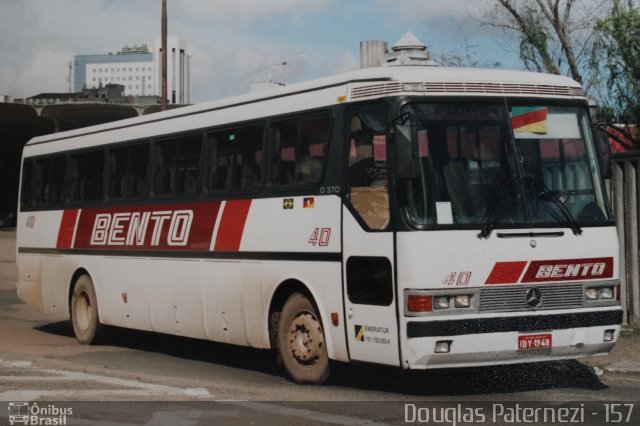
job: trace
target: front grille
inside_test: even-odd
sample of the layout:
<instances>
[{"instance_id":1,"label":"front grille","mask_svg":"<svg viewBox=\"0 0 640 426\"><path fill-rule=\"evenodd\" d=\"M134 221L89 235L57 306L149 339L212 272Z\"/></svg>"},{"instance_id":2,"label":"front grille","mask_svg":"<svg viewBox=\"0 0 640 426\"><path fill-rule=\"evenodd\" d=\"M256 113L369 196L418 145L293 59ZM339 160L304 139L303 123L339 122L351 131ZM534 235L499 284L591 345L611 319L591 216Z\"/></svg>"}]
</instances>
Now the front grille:
<instances>
[{"instance_id":1,"label":"front grille","mask_svg":"<svg viewBox=\"0 0 640 426\"><path fill-rule=\"evenodd\" d=\"M583 307L583 288L582 284L568 284L564 285L550 284L545 285L534 285L522 286L524 285L495 286L482 288L480 292L480 312L525 312L534 311L579 308ZM533 288L540 290L541 302L535 309L526 304L527 294Z\"/></svg>"}]
</instances>

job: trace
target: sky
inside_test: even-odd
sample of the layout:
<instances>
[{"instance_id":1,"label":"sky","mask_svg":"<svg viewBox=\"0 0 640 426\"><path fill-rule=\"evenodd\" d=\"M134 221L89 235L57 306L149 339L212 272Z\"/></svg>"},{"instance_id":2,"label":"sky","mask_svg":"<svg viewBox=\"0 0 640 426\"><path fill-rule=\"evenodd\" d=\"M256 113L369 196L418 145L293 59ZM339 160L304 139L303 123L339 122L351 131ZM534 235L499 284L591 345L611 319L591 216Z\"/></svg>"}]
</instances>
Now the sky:
<instances>
[{"instance_id":1,"label":"sky","mask_svg":"<svg viewBox=\"0 0 640 426\"><path fill-rule=\"evenodd\" d=\"M488 65L498 62L505 68L522 68L513 41L493 28L481 24L478 19L495 4L495 0L168 0L168 33L186 41L191 54L192 102L196 103L248 92L252 82L268 79L281 82L286 78L289 84L359 68L359 41L372 39L388 41L391 46L409 30L428 46L429 51L435 58L447 54L470 55ZM99 54L119 51L123 46L148 43L152 47L154 39L160 35L161 0L0 0L0 95L22 98L45 92L65 92L69 91L68 64L77 54ZM286 61L288 66L276 65Z\"/></svg>"}]
</instances>

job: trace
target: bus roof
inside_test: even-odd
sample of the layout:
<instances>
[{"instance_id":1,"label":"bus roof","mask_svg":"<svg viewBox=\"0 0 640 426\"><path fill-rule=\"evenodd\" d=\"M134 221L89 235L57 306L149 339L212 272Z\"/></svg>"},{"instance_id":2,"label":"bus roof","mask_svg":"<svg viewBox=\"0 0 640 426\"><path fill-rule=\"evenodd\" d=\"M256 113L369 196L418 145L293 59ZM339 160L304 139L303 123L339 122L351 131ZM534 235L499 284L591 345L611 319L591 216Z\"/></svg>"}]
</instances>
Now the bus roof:
<instances>
[{"instance_id":1,"label":"bus roof","mask_svg":"<svg viewBox=\"0 0 640 426\"><path fill-rule=\"evenodd\" d=\"M391 66L360 69L313 80L188 106L152 114L33 138L26 145L30 145L116 129L185 116L297 94L316 91L337 86L350 85L343 100L359 100L363 98L372 98L408 92L401 83L415 83L422 86L417 91L428 92L428 94L497 96L504 95L584 98L580 84L568 77L548 74L521 71L497 69L455 68L432 66Z\"/></svg>"}]
</instances>

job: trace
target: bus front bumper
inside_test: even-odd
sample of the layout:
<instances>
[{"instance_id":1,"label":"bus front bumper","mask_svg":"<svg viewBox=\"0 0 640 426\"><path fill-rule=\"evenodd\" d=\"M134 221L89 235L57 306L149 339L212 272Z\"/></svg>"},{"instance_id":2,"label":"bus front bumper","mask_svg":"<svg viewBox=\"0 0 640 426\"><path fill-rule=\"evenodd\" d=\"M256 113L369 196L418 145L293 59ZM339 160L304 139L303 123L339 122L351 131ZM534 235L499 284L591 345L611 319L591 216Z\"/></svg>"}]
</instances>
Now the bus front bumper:
<instances>
[{"instance_id":1,"label":"bus front bumper","mask_svg":"<svg viewBox=\"0 0 640 426\"><path fill-rule=\"evenodd\" d=\"M481 366L570 359L608 354L619 337L623 311L618 307L611 310L573 313L517 316L483 317L468 319L440 319L436 321L409 321L406 325L407 341L404 368L416 369Z\"/></svg>"}]
</instances>

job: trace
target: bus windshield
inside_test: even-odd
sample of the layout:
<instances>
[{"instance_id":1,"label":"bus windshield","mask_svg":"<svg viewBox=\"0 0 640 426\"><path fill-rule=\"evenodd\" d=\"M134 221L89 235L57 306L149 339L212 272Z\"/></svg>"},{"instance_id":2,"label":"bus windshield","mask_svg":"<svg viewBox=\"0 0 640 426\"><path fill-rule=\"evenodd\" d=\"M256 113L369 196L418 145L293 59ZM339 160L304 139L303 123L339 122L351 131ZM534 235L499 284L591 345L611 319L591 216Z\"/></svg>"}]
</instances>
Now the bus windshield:
<instances>
[{"instance_id":1,"label":"bus windshield","mask_svg":"<svg viewBox=\"0 0 640 426\"><path fill-rule=\"evenodd\" d=\"M492 228L543 227L571 227L576 234L582 232L580 226L600 224L609 220L604 194L599 181L598 168L586 110L578 107L530 103L505 105L504 103L449 103L413 103L405 106L402 115L410 124L412 151L415 158L413 172L399 179L402 202L408 219L420 227L481 228L490 224Z\"/></svg>"}]
</instances>

